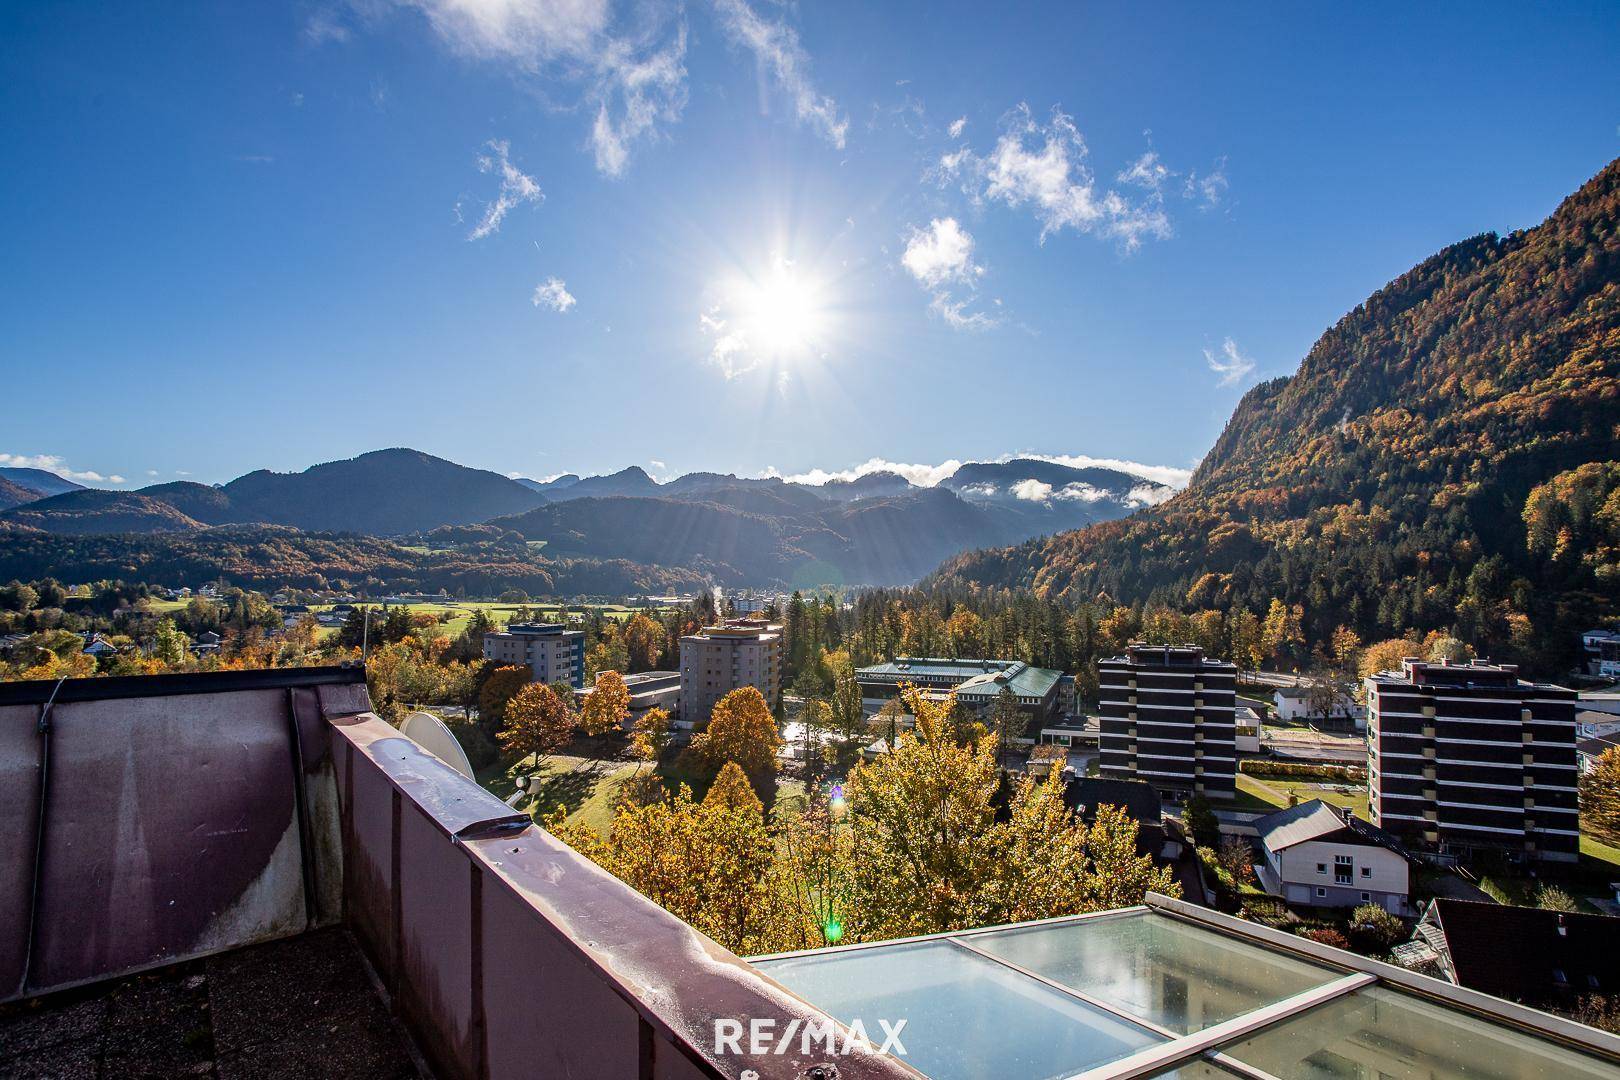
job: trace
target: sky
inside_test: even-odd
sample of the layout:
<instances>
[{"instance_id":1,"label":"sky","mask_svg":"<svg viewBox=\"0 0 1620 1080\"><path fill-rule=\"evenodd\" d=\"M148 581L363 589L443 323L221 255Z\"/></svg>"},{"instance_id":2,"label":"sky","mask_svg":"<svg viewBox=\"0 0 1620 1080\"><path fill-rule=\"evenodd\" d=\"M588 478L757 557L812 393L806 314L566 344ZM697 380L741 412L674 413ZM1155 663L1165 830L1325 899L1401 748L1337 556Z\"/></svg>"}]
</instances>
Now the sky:
<instances>
[{"instance_id":1,"label":"sky","mask_svg":"<svg viewBox=\"0 0 1620 1080\"><path fill-rule=\"evenodd\" d=\"M895 463L926 482L955 462L1022 454L1141 463L1154 478L1183 480L1254 382L1292 373L1318 335L1384 283L1452 241L1531 226L1620 152L1620 22L1612 5L990 5L674 0L360 0L338 3L142 5L7 5L0 13L0 202L9 209L0 275L0 373L12 404L0 429L0 464L42 465L99 485L131 488L181 478L220 483L258 467L289 471L387 446L410 446L476 467L537 478L641 466L660 479L695 469L817 478Z\"/></svg>"}]
</instances>

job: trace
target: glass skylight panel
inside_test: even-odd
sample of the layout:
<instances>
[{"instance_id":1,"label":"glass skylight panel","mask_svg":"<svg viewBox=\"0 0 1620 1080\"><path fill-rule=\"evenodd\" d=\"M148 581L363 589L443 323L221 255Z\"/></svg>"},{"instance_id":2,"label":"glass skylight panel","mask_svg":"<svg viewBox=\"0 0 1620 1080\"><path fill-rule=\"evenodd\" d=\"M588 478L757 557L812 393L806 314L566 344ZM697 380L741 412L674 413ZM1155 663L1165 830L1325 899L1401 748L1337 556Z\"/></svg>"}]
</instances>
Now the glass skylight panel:
<instances>
[{"instance_id":1,"label":"glass skylight panel","mask_svg":"<svg viewBox=\"0 0 1620 1080\"><path fill-rule=\"evenodd\" d=\"M1488 1020L1397 991L1372 986L1332 1000L1221 1049L1234 1059L1277 1076L1307 1080L1521 1080L1544 1077L1565 1080L1617 1080L1620 1068L1549 1041L1534 1038Z\"/></svg>"},{"instance_id":2,"label":"glass skylight panel","mask_svg":"<svg viewBox=\"0 0 1620 1080\"><path fill-rule=\"evenodd\" d=\"M1167 1071L1155 1074L1152 1080L1242 1080L1238 1074L1202 1059L1193 1059Z\"/></svg>"},{"instance_id":3,"label":"glass skylight panel","mask_svg":"<svg viewBox=\"0 0 1620 1080\"><path fill-rule=\"evenodd\" d=\"M930 941L756 961L757 968L848 1026L858 1019L875 1046L881 1041L881 1021L906 1022L900 1037L908 1052L902 1059L934 1080L968 1080L985 1077L1013 1080L1069 1076L1165 1040L1160 1036L943 939Z\"/></svg>"},{"instance_id":4,"label":"glass skylight panel","mask_svg":"<svg viewBox=\"0 0 1620 1080\"><path fill-rule=\"evenodd\" d=\"M1141 913L1032 926L967 937L974 947L1142 1019L1181 1034L1189 1034L1335 980L1343 973L1156 914Z\"/></svg>"}]
</instances>

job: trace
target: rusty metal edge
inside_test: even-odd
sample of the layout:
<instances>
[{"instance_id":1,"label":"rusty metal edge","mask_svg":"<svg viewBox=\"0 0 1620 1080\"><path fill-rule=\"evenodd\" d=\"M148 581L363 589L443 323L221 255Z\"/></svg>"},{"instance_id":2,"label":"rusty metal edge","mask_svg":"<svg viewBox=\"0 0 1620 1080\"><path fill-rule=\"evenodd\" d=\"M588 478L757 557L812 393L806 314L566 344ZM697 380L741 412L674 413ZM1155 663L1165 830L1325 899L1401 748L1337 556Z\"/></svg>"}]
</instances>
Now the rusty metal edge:
<instances>
[{"instance_id":1,"label":"rusty metal edge","mask_svg":"<svg viewBox=\"0 0 1620 1080\"><path fill-rule=\"evenodd\" d=\"M57 704L86 701L330 685L365 683L364 666L348 663L335 666L79 678L60 680L31 680L0 683L0 705L42 704L51 699L52 688L61 685L55 699Z\"/></svg>"}]
</instances>

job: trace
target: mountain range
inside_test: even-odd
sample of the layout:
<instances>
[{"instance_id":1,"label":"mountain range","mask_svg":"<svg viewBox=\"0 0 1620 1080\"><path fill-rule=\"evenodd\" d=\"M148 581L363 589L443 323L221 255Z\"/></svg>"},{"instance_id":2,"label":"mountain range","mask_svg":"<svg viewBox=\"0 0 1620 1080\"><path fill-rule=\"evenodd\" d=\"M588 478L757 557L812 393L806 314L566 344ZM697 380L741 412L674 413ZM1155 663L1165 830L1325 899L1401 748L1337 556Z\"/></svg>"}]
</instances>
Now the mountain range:
<instances>
[{"instance_id":1,"label":"mountain range","mask_svg":"<svg viewBox=\"0 0 1620 1080\"><path fill-rule=\"evenodd\" d=\"M1505 236L1483 234L1452 245L1390 282L1321 336L1293 376L1264 382L1247 392L1184 492L1135 515L1008 547L957 555L931 581L941 585L1031 589L1045 596L1087 600L1100 596L1185 610L1245 608L1264 614L1272 599L1302 605L1314 641L1345 624L1367 639L1438 630L1461 637L1487 655L1519 657L1550 671L1570 662L1579 631L1620 618L1620 161L1615 161L1565 201L1542 225Z\"/></svg>"},{"instance_id":2,"label":"mountain range","mask_svg":"<svg viewBox=\"0 0 1620 1080\"><path fill-rule=\"evenodd\" d=\"M23 532L78 536L196 536L212 529L278 526L313 535L362 535L464 559L498 549L508 556L516 539L546 560L603 561L637 567L686 571L728 585L906 584L954 554L972 548L1004 544L1129 512L1134 506L1168 497L1170 488L1123 471L1068 466L1032 459L966 465L936 487L918 487L895 473L872 473L822 486L717 473L690 473L660 484L638 466L603 476L566 475L543 483L470 468L414 450L395 448L313 466L297 474L256 471L216 487L182 480L123 492L79 487L44 496L39 486L23 491L0 516L0 577L5 575L5 547Z\"/></svg>"}]
</instances>

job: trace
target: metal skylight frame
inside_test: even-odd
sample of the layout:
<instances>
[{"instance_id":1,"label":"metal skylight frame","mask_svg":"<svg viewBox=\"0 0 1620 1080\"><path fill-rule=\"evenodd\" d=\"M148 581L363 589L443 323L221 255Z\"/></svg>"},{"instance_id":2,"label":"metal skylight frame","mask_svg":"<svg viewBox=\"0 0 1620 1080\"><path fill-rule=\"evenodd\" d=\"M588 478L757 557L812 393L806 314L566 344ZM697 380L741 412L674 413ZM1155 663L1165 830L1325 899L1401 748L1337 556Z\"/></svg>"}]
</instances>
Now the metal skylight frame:
<instances>
[{"instance_id":1,"label":"metal skylight frame","mask_svg":"<svg viewBox=\"0 0 1620 1080\"><path fill-rule=\"evenodd\" d=\"M1362 989L1379 985L1437 1002L1456 1011L1497 1022L1518 1035L1536 1038L1607 1061L1620 1072L1620 1037L1540 1011L1170 897L1149 893L1143 905L1071 916L754 957L749 962L802 958L942 940L1053 990L1167 1040L1072 1075L1070 1080L1136 1080L1151 1077L1201 1059L1249 1080L1279 1080L1272 1074L1236 1059L1221 1050L1264 1029ZM1096 995L1060 983L975 945L973 939L1013 930L1159 915L1275 952L1289 954L1341 973L1338 978L1193 1033L1183 1034L1132 1013Z\"/></svg>"}]
</instances>

